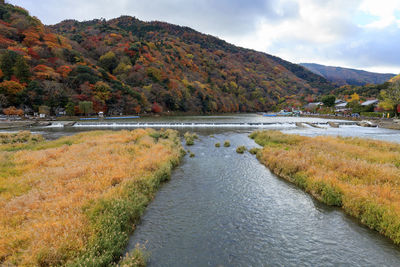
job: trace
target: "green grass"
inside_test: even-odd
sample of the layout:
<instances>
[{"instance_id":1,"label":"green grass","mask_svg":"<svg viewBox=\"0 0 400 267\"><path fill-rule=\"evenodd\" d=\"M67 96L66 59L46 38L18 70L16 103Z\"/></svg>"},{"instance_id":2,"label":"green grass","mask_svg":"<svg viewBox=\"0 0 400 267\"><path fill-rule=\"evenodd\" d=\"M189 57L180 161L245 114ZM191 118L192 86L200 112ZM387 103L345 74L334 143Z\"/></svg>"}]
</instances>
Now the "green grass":
<instances>
[{"instance_id":1,"label":"green grass","mask_svg":"<svg viewBox=\"0 0 400 267\"><path fill-rule=\"evenodd\" d=\"M145 251L145 248L137 245L133 251L127 255L119 262L118 267L145 267L149 256Z\"/></svg>"}]
</instances>

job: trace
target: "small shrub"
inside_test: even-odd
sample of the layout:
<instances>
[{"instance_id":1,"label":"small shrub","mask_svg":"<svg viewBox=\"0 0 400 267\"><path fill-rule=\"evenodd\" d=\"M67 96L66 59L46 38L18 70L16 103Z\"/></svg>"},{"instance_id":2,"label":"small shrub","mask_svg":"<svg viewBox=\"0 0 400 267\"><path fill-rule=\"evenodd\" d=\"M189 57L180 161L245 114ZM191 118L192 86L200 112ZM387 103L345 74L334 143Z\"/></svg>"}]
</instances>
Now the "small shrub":
<instances>
[{"instance_id":1,"label":"small shrub","mask_svg":"<svg viewBox=\"0 0 400 267\"><path fill-rule=\"evenodd\" d=\"M196 156L195 155L194 153L190 153L190 157L192 158Z\"/></svg>"},{"instance_id":2,"label":"small shrub","mask_svg":"<svg viewBox=\"0 0 400 267\"><path fill-rule=\"evenodd\" d=\"M186 139L186 144L187 146L191 146L194 145L194 140L192 139Z\"/></svg>"},{"instance_id":3,"label":"small shrub","mask_svg":"<svg viewBox=\"0 0 400 267\"><path fill-rule=\"evenodd\" d=\"M215 147L220 147L220 143L219 142L215 144Z\"/></svg>"},{"instance_id":4,"label":"small shrub","mask_svg":"<svg viewBox=\"0 0 400 267\"><path fill-rule=\"evenodd\" d=\"M225 141L224 143L224 147L230 147L230 142L229 141Z\"/></svg>"},{"instance_id":5,"label":"small shrub","mask_svg":"<svg viewBox=\"0 0 400 267\"><path fill-rule=\"evenodd\" d=\"M194 133L187 132L184 134L184 138L186 142L186 146L187 145L189 146L194 145L194 140L197 139L198 139L198 135Z\"/></svg>"},{"instance_id":6,"label":"small shrub","mask_svg":"<svg viewBox=\"0 0 400 267\"><path fill-rule=\"evenodd\" d=\"M240 154L242 154L247 150L245 146L239 146L238 148L237 146L236 152Z\"/></svg>"},{"instance_id":7,"label":"small shrub","mask_svg":"<svg viewBox=\"0 0 400 267\"><path fill-rule=\"evenodd\" d=\"M183 149L181 149L180 152L181 155L184 156L187 154L187 151Z\"/></svg>"},{"instance_id":8,"label":"small shrub","mask_svg":"<svg viewBox=\"0 0 400 267\"><path fill-rule=\"evenodd\" d=\"M125 256L119 263L118 266L121 267L145 267L149 256L144 250L145 248L138 245L136 245L135 249L130 253Z\"/></svg>"},{"instance_id":9,"label":"small shrub","mask_svg":"<svg viewBox=\"0 0 400 267\"><path fill-rule=\"evenodd\" d=\"M256 155L260 149L261 148L251 148L249 151L251 154Z\"/></svg>"}]
</instances>

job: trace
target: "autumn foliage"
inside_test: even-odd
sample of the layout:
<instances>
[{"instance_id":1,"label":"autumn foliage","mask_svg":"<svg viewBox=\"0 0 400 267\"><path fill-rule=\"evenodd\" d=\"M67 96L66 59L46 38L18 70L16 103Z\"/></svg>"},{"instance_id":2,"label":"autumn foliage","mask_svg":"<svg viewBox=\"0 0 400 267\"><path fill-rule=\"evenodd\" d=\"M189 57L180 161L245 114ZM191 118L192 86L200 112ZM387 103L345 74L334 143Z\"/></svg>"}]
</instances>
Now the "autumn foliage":
<instances>
[{"instance_id":1,"label":"autumn foliage","mask_svg":"<svg viewBox=\"0 0 400 267\"><path fill-rule=\"evenodd\" d=\"M162 112L162 108L158 103L154 102L152 106L152 112L157 113L158 113Z\"/></svg>"},{"instance_id":2,"label":"autumn foliage","mask_svg":"<svg viewBox=\"0 0 400 267\"><path fill-rule=\"evenodd\" d=\"M24 115L24 111L22 109L18 109L13 106L11 106L11 107L3 109L3 113L6 115L13 115L22 116Z\"/></svg>"},{"instance_id":3,"label":"autumn foliage","mask_svg":"<svg viewBox=\"0 0 400 267\"><path fill-rule=\"evenodd\" d=\"M92 101L95 110L100 110L110 114L149 112L153 110L153 102L158 104L157 110L204 113L223 112L247 112L269 110L283 105L298 106L307 97L314 97L333 87L327 81L299 66L269 55L233 46L217 38L199 33L191 29L160 22L143 22L131 17L124 16L113 20L95 20L87 22L68 20L47 28L36 18L29 16L27 11L10 4L1 5L0 30L0 47L4 48L0 60L0 68L4 75L0 78L0 82L12 80L25 84L25 88L21 93L21 97L8 99L9 105L30 107L35 110L41 105L49 106L53 110L64 108L69 104L78 105L80 101ZM85 90L89 88L96 88L100 81L102 90Z\"/></svg>"}]
</instances>

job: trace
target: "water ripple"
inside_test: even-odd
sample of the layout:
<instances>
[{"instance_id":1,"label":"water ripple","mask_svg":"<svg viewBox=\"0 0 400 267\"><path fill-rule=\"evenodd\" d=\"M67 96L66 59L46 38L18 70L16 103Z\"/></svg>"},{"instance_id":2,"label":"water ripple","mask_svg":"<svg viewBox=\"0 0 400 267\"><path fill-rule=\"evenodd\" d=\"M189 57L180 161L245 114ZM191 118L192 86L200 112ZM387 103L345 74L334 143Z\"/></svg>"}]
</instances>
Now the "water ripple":
<instances>
[{"instance_id":1,"label":"water ripple","mask_svg":"<svg viewBox=\"0 0 400 267\"><path fill-rule=\"evenodd\" d=\"M215 138L200 136L200 141L189 149L196 154L195 158L185 159L183 163L173 174L172 180L161 189L153 203L149 206L129 245L130 250L137 243L147 243L147 249L151 253L150 266L308 266L336 266L341 265L364 266L391 266L400 264L400 254L398 248L377 233L362 226L338 209L326 206L316 201L308 195L291 184L274 176L251 155L247 153L240 155L235 152L236 146L243 145L250 147L256 146L246 134L231 133L215 134ZM228 148L215 148L214 143L230 140L232 146Z\"/></svg>"}]
</instances>

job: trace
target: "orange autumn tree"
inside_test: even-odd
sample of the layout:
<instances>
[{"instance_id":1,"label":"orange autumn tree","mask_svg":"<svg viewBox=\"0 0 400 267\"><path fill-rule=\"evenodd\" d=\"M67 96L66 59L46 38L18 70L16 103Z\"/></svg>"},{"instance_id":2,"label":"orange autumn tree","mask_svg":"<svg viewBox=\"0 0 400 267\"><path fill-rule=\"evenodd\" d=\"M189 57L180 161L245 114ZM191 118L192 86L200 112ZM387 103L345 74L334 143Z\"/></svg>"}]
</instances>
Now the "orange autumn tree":
<instances>
[{"instance_id":1,"label":"orange autumn tree","mask_svg":"<svg viewBox=\"0 0 400 267\"><path fill-rule=\"evenodd\" d=\"M2 81L4 82L0 83L0 93L2 93L6 95L15 95L25 89L25 86L16 81Z\"/></svg>"},{"instance_id":2,"label":"orange autumn tree","mask_svg":"<svg viewBox=\"0 0 400 267\"><path fill-rule=\"evenodd\" d=\"M105 101L111 98L111 88L107 83L100 81L98 83L97 81L93 88L94 93L95 97L96 95L100 100Z\"/></svg>"},{"instance_id":3,"label":"orange autumn tree","mask_svg":"<svg viewBox=\"0 0 400 267\"><path fill-rule=\"evenodd\" d=\"M13 115L22 116L24 115L24 111L22 109L18 109L13 106L11 106L11 107L3 109L3 113L6 115Z\"/></svg>"},{"instance_id":4,"label":"orange autumn tree","mask_svg":"<svg viewBox=\"0 0 400 267\"><path fill-rule=\"evenodd\" d=\"M57 73L58 73L64 78L66 78L72 70L72 68L71 67L67 65L62 65L64 66L59 66L61 67L57 68Z\"/></svg>"},{"instance_id":5,"label":"orange autumn tree","mask_svg":"<svg viewBox=\"0 0 400 267\"><path fill-rule=\"evenodd\" d=\"M54 71L54 69L48 66L44 65L38 65L33 69L35 74L36 78L43 80L48 79L52 80L56 80L60 78L60 74Z\"/></svg>"}]
</instances>

